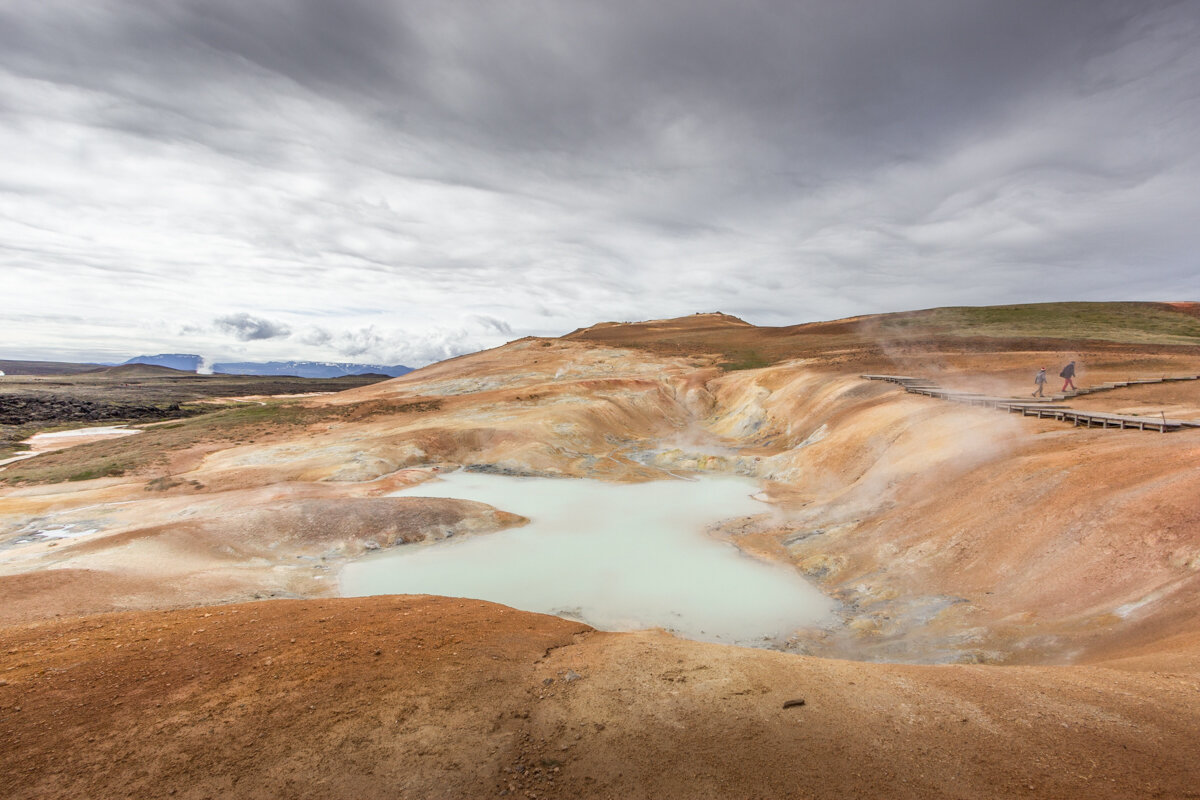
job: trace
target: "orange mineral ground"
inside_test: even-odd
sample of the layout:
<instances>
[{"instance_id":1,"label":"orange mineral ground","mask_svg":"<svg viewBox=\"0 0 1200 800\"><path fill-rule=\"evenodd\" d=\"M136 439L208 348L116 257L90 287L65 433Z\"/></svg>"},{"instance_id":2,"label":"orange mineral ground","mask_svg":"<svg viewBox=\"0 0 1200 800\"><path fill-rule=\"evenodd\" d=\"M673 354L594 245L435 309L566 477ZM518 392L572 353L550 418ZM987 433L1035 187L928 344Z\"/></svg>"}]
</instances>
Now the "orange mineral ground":
<instances>
[{"instance_id":1,"label":"orange mineral ground","mask_svg":"<svg viewBox=\"0 0 1200 800\"><path fill-rule=\"evenodd\" d=\"M862 373L908 374L979 394L1028 396L1037 367L1079 362L1078 384L1200 374L1200 321L1188 304L1128 303L939 310L765 329L719 313L637 324L602 323L558 339L525 339L342 394L263 401L39 455L0 470L0 797L84 797L604 797L1184 798L1200 795L1200 427L1169 433L1084 428L914 395ZM839 603L837 623L796 633L779 651L680 640L662 631L619 633L474 600L421 596L338 598L337 570L366 551L489 534L526 523L508 509L461 501L389 495L456 468L512 474L646 482L695 473L736 474L757 480L768 505L762 515L727 520L711 532L753 555L791 566ZM1081 409L1200 419L1200 380L1134 386L1063 401Z\"/></svg>"}]
</instances>

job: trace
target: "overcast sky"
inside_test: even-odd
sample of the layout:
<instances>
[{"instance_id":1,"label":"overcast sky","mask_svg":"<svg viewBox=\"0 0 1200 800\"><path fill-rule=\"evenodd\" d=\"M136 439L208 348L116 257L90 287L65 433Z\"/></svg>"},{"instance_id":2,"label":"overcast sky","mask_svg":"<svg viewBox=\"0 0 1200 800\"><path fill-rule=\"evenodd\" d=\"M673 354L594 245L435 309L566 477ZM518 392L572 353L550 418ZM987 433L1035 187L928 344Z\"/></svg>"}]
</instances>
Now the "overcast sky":
<instances>
[{"instance_id":1,"label":"overcast sky","mask_svg":"<svg viewBox=\"0 0 1200 800\"><path fill-rule=\"evenodd\" d=\"M189 352L220 360L312 359L419 365L530 334L555 335L600 321L658 318L718 309L768 326L930 306L1077 299L1200 299L1200 2L1072 0L653 0L458 2L454 0L0 0L0 357L115 361L138 353Z\"/></svg>"}]
</instances>

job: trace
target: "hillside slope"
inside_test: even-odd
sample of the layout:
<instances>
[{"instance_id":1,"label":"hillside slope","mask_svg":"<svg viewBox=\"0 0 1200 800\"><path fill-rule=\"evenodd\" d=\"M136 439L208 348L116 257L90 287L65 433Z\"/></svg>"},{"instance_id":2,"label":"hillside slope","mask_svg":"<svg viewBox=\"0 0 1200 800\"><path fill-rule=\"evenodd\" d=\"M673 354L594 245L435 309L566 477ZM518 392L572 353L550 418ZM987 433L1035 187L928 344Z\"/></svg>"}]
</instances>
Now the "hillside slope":
<instances>
[{"instance_id":1,"label":"hillside slope","mask_svg":"<svg viewBox=\"0 0 1200 800\"><path fill-rule=\"evenodd\" d=\"M1196 662L1161 674L1121 665L1069 669L900 666L823 660L678 640L660 633L602 634L572 622L473 601L420 597L386 597L335 601L281 601L180 611L88 617L5 630L0 658L0 793L14 800L52 797L233 798L308 796L337 799L505 797L574 798L868 797L920 799L1190 797L1197 790L1194 745L1200 732Z\"/></svg>"},{"instance_id":2,"label":"hillside slope","mask_svg":"<svg viewBox=\"0 0 1200 800\"><path fill-rule=\"evenodd\" d=\"M1095 349L1112 350L1131 345L1140 352L1170 351L1180 347L1200 347L1200 303L1054 303L980 307L952 307L888 314L879 314L775 328L754 326L725 314L700 314L685 318L619 325L607 323L576 331L563 338L627 347L639 347L672 354L719 353L725 360L760 367L783 359L848 357L864 366L881 366L904 354L959 353L968 350L1049 350L1086 343Z\"/></svg>"},{"instance_id":3,"label":"hillside slope","mask_svg":"<svg viewBox=\"0 0 1200 800\"><path fill-rule=\"evenodd\" d=\"M1192 745L1200 731L1200 429L1171 434L1082 428L934 400L858 377L864 370L916 374L972 391L1027 395L1035 368L1077 360L1081 384L1145 375L1200 374L1200 349L1149 331L1153 342L966 336L960 327L898 339L874 333L898 319L761 329L721 314L627 325L600 325L560 339L527 339L334 395L262 402L24 461L27 482L0 489L0 731L18 746L2 754L6 796L274 796L315 790L324 797L528 795L574 797L1186 797L1200 782ZM711 534L800 572L840 603L836 625L796 632L782 653L721 647L652 633L614 633L471 601L419 598L334 599L338 567L373 546L387 545L493 533L522 520L482 504L387 495L460 467L515 475L624 481L673 480L689 473L740 474L760 484L764 513L725 521ZM1155 393L1135 387L1091 397L1089 403L1200 406L1200 380ZM126 457L123 475L61 483L61 477ZM223 604L273 597L306 598L229 607ZM77 538L42 535L49 530L83 531ZM86 743L64 755L62 740ZM1058 333L1080 330L1065 316Z\"/></svg>"}]
</instances>

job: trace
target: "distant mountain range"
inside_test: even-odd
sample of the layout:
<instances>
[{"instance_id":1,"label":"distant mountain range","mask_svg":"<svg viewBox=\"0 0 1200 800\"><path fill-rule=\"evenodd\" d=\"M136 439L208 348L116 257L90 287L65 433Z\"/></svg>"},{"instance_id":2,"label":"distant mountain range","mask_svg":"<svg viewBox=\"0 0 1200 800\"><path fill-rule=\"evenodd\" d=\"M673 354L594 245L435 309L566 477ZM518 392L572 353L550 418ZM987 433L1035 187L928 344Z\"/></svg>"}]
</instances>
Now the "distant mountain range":
<instances>
[{"instance_id":1,"label":"distant mountain range","mask_svg":"<svg viewBox=\"0 0 1200 800\"><path fill-rule=\"evenodd\" d=\"M144 364L167 367L173 369L191 372L196 372L204 361L202 356L190 354L160 354L151 356L143 355L132 358L118 365L114 364L113 366L121 366L135 364Z\"/></svg>"},{"instance_id":2,"label":"distant mountain range","mask_svg":"<svg viewBox=\"0 0 1200 800\"><path fill-rule=\"evenodd\" d=\"M282 375L312 378L324 378L368 374L380 374L395 378L408 373L414 369L403 365L372 365L338 362L287 361L289 362L252 362L218 363L211 365L215 373L243 375Z\"/></svg>"},{"instance_id":3,"label":"distant mountain range","mask_svg":"<svg viewBox=\"0 0 1200 800\"><path fill-rule=\"evenodd\" d=\"M336 362L288 361L284 362L229 362L212 364L211 368L214 373L238 375L279 376L292 376L308 378L328 378L367 374L379 374L396 377L412 372L412 368L402 365L378 365ZM205 362L201 356L193 354L159 354L138 356L126 361L122 365L143 364L167 367L195 373Z\"/></svg>"}]
</instances>

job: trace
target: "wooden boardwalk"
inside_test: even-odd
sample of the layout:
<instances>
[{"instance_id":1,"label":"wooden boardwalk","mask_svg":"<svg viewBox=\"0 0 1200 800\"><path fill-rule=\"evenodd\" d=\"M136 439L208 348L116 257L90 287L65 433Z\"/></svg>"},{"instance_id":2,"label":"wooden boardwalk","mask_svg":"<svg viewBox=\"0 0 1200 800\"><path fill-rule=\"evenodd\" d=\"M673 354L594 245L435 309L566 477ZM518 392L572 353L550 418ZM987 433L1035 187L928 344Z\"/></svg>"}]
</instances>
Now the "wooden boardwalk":
<instances>
[{"instance_id":1,"label":"wooden boardwalk","mask_svg":"<svg viewBox=\"0 0 1200 800\"><path fill-rule=\"evenodd\" d=\"M1058 401L1086 395L1109 391L1130 386L1138 385L1185 381L1200 380L1200 376L1193 375L1189 376L1166 376L1154 379L1140 379L1125 381L1104 383L1097 386L1078 389L1053 395L1051 399Z\"/></svg>"},{"instance_id":2,"label":"wooden boardwalk","mask_svg":"<svg viewBox=\"0 0 1200 800\"><path fill-rule=\"evenodd\" d=\"M1164 416L1156 417L1136 416L1077 410L1065 405L1061 401L1075 397L1137 385L1181 381L1200 380L1200 375L1167 377L1107 383L1041 399L1029 399L994 396L943 389L927 379L908 376L863 374L862 379L892 382L902 386L906 392L973 406L996 409L1041 418L1049 418L1072 423L1076 426L1147 430L1153 430L1165 433L1190 428L1200 428L1200 420L1185 420L1169 419Z\"/></svg>"}]
</instances>

